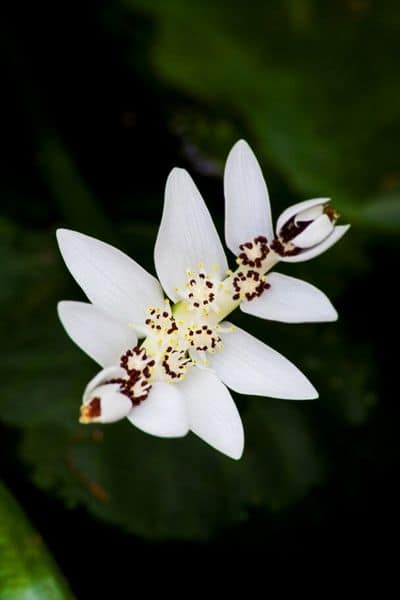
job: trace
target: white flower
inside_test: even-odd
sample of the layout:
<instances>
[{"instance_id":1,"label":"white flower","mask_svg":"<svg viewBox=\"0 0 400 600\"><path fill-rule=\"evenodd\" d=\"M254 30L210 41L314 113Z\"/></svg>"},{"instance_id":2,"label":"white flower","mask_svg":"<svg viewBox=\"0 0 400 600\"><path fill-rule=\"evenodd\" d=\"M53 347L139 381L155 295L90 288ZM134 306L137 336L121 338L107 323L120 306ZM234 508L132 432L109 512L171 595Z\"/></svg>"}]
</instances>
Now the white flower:
<instances>
[{"instance_id":1,"label":"white flower","mask_svg":"<svg viewBox=\"0 0 400 600\"><path fill-rule=\"evenodd\" d=\"M257 289L253 283L253 294L247 294L251 280L259 280L279 262L296 262L305 261L317 256L335 244L348 231L349 225L335 225L338 216L334 209L328 207L329 199L323 198L312 199L292 206L285 210L278 219L274 236L268 191L259 164L251 149L243 139L233 146L226 163L224 179L225 199L225 235L227 245L236 256L244 274L237 282L241 301L241 310L252 315L278 321L294 323L337 320L337 313L325 295L315 287L300 280L275 272L269 274L265 281L265 287Z\"/></svg>"},{"instance_id":2,"label":"white flower","mask_svg":"<svg viewBox=\"0 0 400 600\"><path fill-rule=\"evenodd\" d=\"M329 320L337 316L326 297L310 285L276 273L265 279L266 263L274 252L262 242L241 250L242 243L270 233L264 205L259 222L264 225L260 232L250 227L236 246L241 256L236 272L229 271L224 251L209 213L195 185L186 171L174 168L167 180L163 215L155 247L155 264L160 283L128 256L107 244L80 233L62 229L57 232L60 250L68 268L91 303L64 301L59 303L59 316L67 332L76 344L104 368L86 387L81 408L81 422L112 422L126 417L141 430L160 437L181 437L192 431L209 444L230 457L237 459L242 455L244 440L242 422L227 386L240 393L299 400L316 398L318 394L312 385L292 363L253 336L225 321L225 317L242 303L242 309L270 297L270 310L259 309L260 316L282 320ZM228 207L227 221L233 213ZM240 225L235 231L241 236Z\"/></svg>"}]
</instances>

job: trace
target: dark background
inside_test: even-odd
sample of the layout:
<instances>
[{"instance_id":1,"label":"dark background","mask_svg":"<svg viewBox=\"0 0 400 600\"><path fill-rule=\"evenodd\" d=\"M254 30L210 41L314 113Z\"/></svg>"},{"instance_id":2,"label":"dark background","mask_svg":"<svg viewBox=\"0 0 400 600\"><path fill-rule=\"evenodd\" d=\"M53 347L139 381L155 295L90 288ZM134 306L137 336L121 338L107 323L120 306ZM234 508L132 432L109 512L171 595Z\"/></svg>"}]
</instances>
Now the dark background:
<instances>
[{"instance_id":1,"label":"dark background","mask_svg":"<svg viewBox=\"0 0 400 600\"><path fill-rule=\"evenodd\" d=\"M399 54L400 10L397 2L289 0L280 2L160 1L123 0L111 2L42 2L10 5L1 23L2 61L2 136L0 238L1 317L0 464L2 477L44 539L78 599L109 591L117 594L131 585L132 572L151 561L162 562L181 555L202 560L211 553L262 551L269 565L305 564L370 558L378 554L396 523L395 487L398 474L398 386L392 375L397 366L396 338L400 166L399 162L400 104ZM279 269L307 280L326 291L341 317L335 324L292 325L261 323L239 314L236 320L296 363L309 376L321 394L317 402L300 404L268 399L237 397L247 435L244 459L235 464L193 438L170 442L148 437L125 423L103 428L82 428L76 421L82 388L97 368L66 338L54 314L57 300L82 298L58 255L53 232L62 225L115 243L151 271L153 246L162 209L164 180L175 164L191 171L222 233L222 165L231 146L241 136L249 141L259 158L268 183L275 218L284 207L310 197L329 196L351 229L335 249L313 261Z\"/></svg>"}]
</instances>

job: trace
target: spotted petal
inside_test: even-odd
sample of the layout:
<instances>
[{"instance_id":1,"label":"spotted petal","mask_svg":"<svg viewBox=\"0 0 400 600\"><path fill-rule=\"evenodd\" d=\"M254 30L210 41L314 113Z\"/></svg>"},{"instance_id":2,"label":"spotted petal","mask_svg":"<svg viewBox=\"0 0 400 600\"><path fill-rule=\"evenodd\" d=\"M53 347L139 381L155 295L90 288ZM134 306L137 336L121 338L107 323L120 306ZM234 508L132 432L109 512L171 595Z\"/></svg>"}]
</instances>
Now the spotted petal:
<instances>
[{"instance_id":1,"label":"spotted petal","mask_svg":"<svg viewBox=\"0 0 400 600\"><path fill-rule=\"evenodd\" d=\"M198 436L214 448L234 459L239 459L243 453L244 441L244 434L241 419L235 404L228 390L213 372L203 369L193 368L183 382L179 386L186 398L190 429Z\"/></svg>"},{"instance_id":2,"label":"spotted petal","mask_svg":"<svg viewBox=\"0 0 400 600\"><path fill-rule=\"evenodd\" d=\"M226 162L224 178L225 202L225 230L226 244L236 256L240 253L239 245L261 235L266 237L270 242L273 238L273 231L269 195L261 169L254 154L249 146L244 140L240 140L233 147Z\"/></svg>"},{"instance_id":3,"label":"spotted petal","mask_svg":"<svg viewBox=\"0 0 400 600\"><path fill-rule=\"evenodd\" d=\"M88 303L69 301L63 301L58 304L58 315L67 333L74 342L95 361L103 367L119 364L119 358L127 349L136 346L137 340L136 333L125 324L119 321L93 305Z\"/></svg>"},{"instance_id":4,"label":"spotted petal","mask_svg":"<svg viewBox=\"0 0 400 600\"><path fill-rule=\"evenodd\" d=\"M302 262L306 261L318 256L327 250L343 237L343 236L347 231L350 227L350 225L340 225L335 227L330 235L318 244L312 247L307 249L296 255L292 256L283 256L279 258L283 262L293 263Z\"/></svg>"},{"instance_id":5,"label":"spotted petal","mask_svg":"<svg viewBox=\"0 0 400 600\"><path fill-rule=\"evenodd\" d=\"M303 213L315 207L320 206L324 206L330 202L330 198L324 198L316 198L300 202L291 206L284 210L278 218L276 225L276 232L278 236L283 226L294 217L299 214Z\"/></svg>"},{"instance_id":6,"label":"spotted petal","mask_svg":"<svg viewBox=\"0 0 400 600\"><path fill-rule=\"evenodd\" d=\"M158 276L169 297L174 301L180 300L176 288L184 289L187 281L187 270L198 271L200 263L206 272L211 273L222 278L227 270L227 261L222 245L208 210L197 188L188 173L182 169L175 168L171 171L166 184L164 209L155 247L155 263ZM218 265L218 271L214 270Z\"/></svg>"},{"instance_id":7,"label":"spotted petal","mask_svg":"<svg viewBox=\"0 0 400 600\"><path fill-rule=\"evenodd\" d=\"M140 323L144 322L147 306L160 306L163 301L163 294L158 281L124 253L105 243L83 234L65 229L60 229L56 232L61 253L68 268L75 279L92 303L112 316L123 322L135 322Z\"/></svg>"},{"instance_id":8,"label":"spotted petal","mask_svg":"<svg viewBox=\"0 0 400 600\"><path fill-rule=\"evenodd\" d=\"M301 280L274 272L267 275L267 280L271 287L263 292L261 296L250 301L244 300L240 307L243 312L266 319L288 323L320 322L335 321L338 316L336 311L325 294L312 285Z\"/></svg>"},{"instance_id":9,"label":"spotted petal","mask_svg":"<svg viewBox=\"0 0 400 600\"><path fill-rule=\"evenodd\" d=\"M327 215L323 214L316 219L310 224L299 234L290 241L299 248L309 248L320 243L330 235L334 229L334 225Z\"/></svg>"},{"instance_id":10,"label":"spotted petal","mask_svg":"<svg viewBox=\"0 0 400 600\"><path fill-rule=\"evenodd\" d=\"M138 428L145 432L155 436L168 438L183 437L188 433L189 427L188 417L185 402L182 394L178 385L172 385L162 382L157 382L153 384L148 396L140 405L133 407L128 419Z\"/></svg>"},{"instance_id":11,"label":"spotted petal","mask_svg":"<svg viewBox=\"0 0 400 600\"><path fill-rule=\"evenodd\" d=\"M225 384L236 392L287 399L298 400L314 399L319 396L315 389L305 376L288 360L280 354L256 338L236 326L232 332L221 335L225 347L210 358L210 365ZM229 327L229 323L222 324Z\"/></svg>"},{"instance_id":12,"label":"spotted petal","mask_svg":"<svg viewBox=\"0 0 400 600\"><path fill-rule=\"evenodd\" d=\"M85 404L89 402L93 391L98 387L113 379L124 378L125 372L121 367L117 366L109 366L97 373L87 385L84 391L83 398L83 403Z\"/></svg>"}]
</instances>

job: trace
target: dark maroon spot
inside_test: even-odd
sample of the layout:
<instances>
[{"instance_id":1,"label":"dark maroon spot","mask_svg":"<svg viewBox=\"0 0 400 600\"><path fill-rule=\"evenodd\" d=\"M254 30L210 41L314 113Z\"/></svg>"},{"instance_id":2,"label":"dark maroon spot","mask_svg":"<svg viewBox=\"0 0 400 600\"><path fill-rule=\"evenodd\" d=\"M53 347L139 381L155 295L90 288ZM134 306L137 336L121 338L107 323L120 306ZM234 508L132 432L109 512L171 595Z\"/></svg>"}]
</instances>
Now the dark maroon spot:
<instances>
[{"instance_id":1,"label":"dark maroon spot","mask_svg":"<svg viewBox=\"0 0 400 600\"><path fill-rule=\"evenodd\" d=\"M97 418L101 416L101 401L99 397L94 397L85 407L85 414L89 419L93 419Z\"/></svg>"}]
</instances>

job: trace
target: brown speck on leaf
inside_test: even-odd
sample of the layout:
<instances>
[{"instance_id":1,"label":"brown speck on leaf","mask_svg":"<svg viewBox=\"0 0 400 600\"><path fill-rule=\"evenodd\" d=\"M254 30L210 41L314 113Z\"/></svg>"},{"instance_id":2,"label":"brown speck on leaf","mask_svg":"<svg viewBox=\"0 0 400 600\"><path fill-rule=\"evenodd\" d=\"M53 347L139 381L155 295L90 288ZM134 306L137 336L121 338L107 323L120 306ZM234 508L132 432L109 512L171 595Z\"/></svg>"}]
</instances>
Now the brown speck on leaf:
<instances>
[{"instance_id":1,"label":"brown speck on leaf","mask_svg":"<svg viewBox=\"0 0 400 600\"><path fill-rule=\"evenodd\" d=\"M100 442L103 441L104 437L104 432L100 429L96 429L92 431L92 435L91 436L92 440L96 442Z\"/></svg>"},{"instance_id":2,"label":"brown speck on leaf","mask_svg":"<svg viewBox=\"0 0 400 600\"><path fill-rule=\"evenodd\" d=\"M88 484L89 491L90 491L92 495L100 501L104 503L108 502L109 500L109 495L104 489L102 486L95 482L89 481Z\"/></svg>"},{"instance_id":3,"label":"brown speck on leaf","mask_svg":"<svg viewBox=\"0 0 400 600\"><path fill-rule=\"evenodd\" d=\"M110 499L109 495L105 489L99 484L91 479L80 469L76 466L71 455L72 448L76 441L72 440L70 446L64 459L66 466L70 472L92 496L102 503L107 503Z\"/></svg>"}]
</instances>

